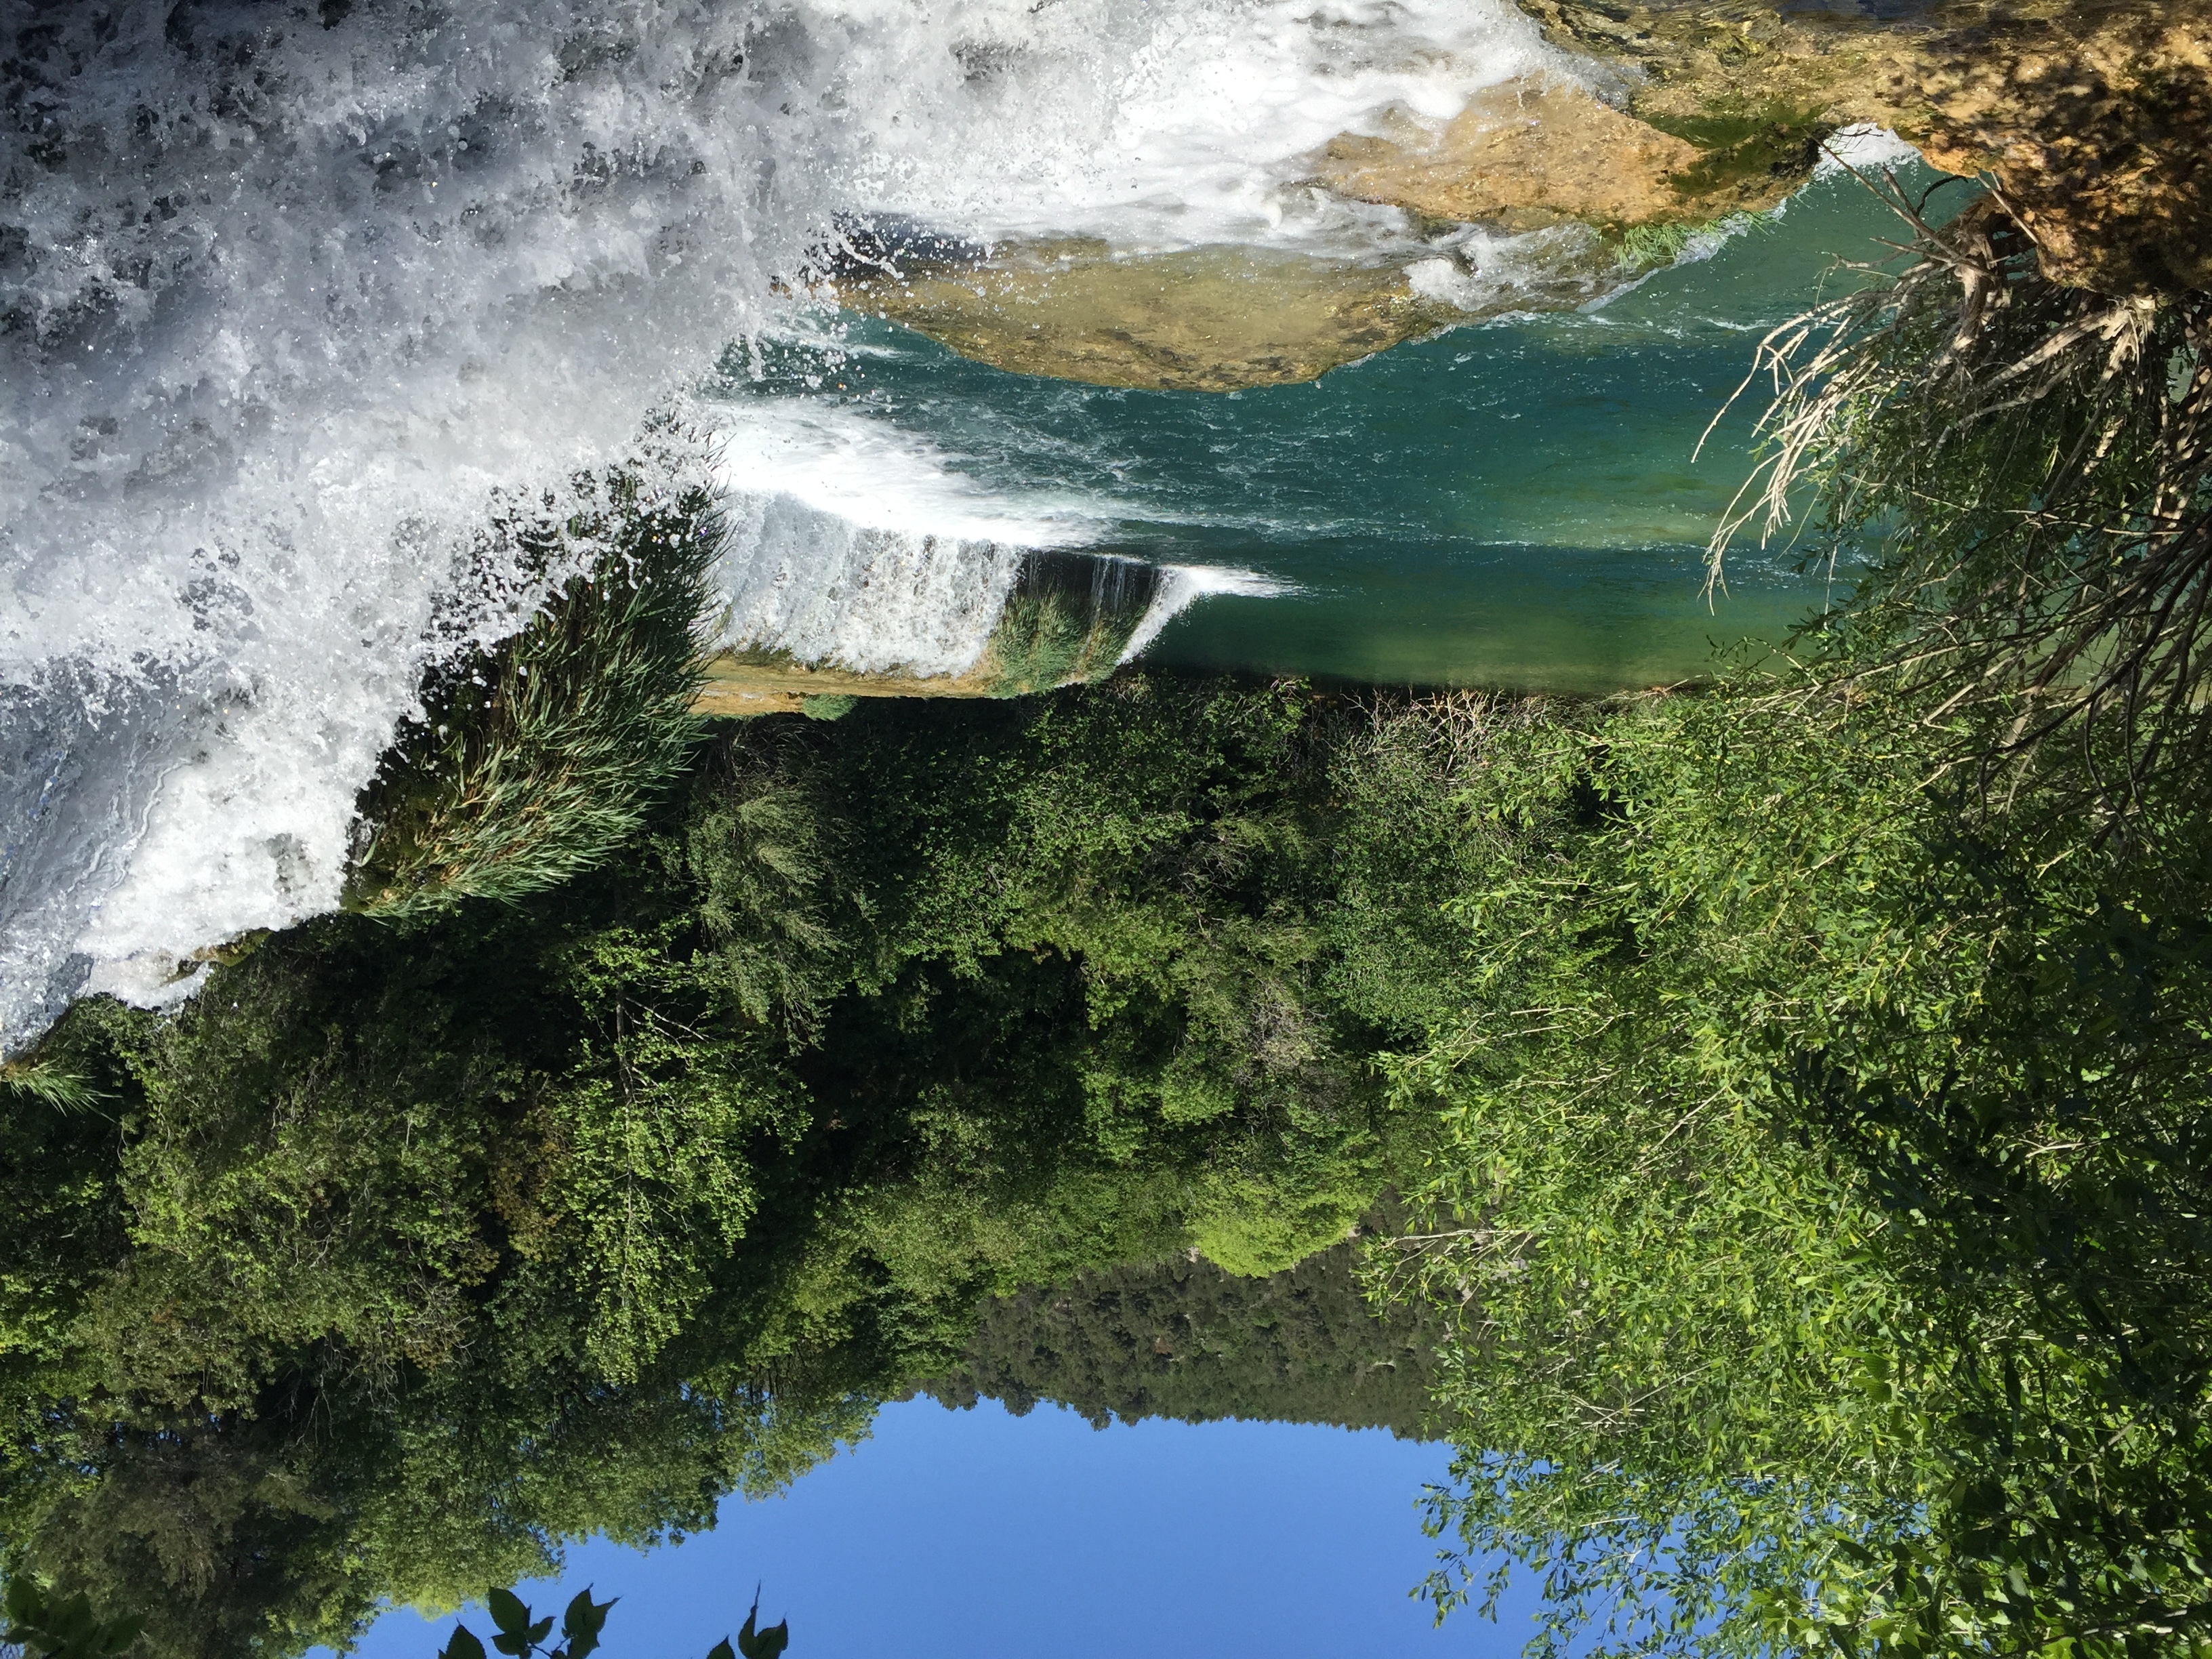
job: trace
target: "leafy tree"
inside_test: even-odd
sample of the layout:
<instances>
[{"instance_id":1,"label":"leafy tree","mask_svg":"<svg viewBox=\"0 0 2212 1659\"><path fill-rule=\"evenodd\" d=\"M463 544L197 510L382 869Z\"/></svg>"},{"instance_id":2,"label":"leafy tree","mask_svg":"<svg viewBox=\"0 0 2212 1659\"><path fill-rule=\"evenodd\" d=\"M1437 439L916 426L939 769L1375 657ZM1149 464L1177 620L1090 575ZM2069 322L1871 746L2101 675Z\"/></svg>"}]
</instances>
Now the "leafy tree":
<instances>
[{"instance_id":1,"label":"leafy tree","mask_svg":"<svg viewBox=\"0 0 2212 1659\"><path fill-rule=\"evenodd\" d=\"M1265 1273L1337 1238L1370 1206L1407 1144L1367 1061L1381 1026L1334 996L1340 745L1316 729L1353 715L1299 689L1133 682L1018 708L856 709L837 722L767 722L724 732L640 834L589 874L506 904L461 902L384 920L340 915L269 937L214 969L197 1000L171 1018L88 1000L53 1035L52 1054L100 1091L91 1110L38 1102L8 1121L4 1180L58 1225L9 1235L4 1315L12 1323L0 1521L12 1568L98 1597L167 1586L149 1613L149 1653L203 1656L342 1641L382 1596L437 1605L544 1568L564 1538L599 1530L641 1541L704 1525L723 1492L769 1488L864 1431L869 1407L953 1365L986 1298L1093 1267L1204 1249L1244 1273Z\"/></svg>"},{"instance_id":2,"label":"leafy tree","mask_svg":"<svg viewBox=\"0 0 2212 1659\"><path fill-rule=\"evenodd\" d=\"M1815 681L1790 692L1638 701L1504 742L1463 805L1495 859L1489 880L1454 904L1468 933L1468 1013L1393 1068L1406 1098L1435 1101L1450 1137L1395 1271L1458 1316L1443 1393L1462 1412L1461 1486L1435 1512L1471 1549L1431 1587L1446 1605L1496 1587L1476 1558L1498 1553L1535 1571L1547 1590L1544 1650L2003 1652L2148 1653L2206 1638L2204 1174L2196 1126L2205 1120L2204 843L2199 814L2148 817L2156 850L2097 843L2059 787L1996 824L1940 763L1952 733L1914 708Z\"/></svg>"},{"instance_id":3,"label":"leafy tree","mask_svg":"<svg viewBox=\"0 0 2212 1659\"><path fill-rule=\"evenodd\" d=\"M94 1613L88 1598L80 1595L64 1599L52 1597L30 1579L10 1580L1 1610L9 1620L0 1640L37 1659L111 1659L129 1650L143 1626L143 1621L128 1614L103 1620Z\"/></svg>"}]
</instances>

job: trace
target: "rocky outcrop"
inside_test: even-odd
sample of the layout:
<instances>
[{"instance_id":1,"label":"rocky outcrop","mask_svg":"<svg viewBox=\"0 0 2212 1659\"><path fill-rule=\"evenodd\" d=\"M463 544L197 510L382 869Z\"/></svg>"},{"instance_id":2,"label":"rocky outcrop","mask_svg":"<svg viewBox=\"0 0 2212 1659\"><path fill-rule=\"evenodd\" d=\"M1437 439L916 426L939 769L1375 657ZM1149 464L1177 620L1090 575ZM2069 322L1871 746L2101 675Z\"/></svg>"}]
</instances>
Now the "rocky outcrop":
<instances>
[{"instance_id":1,"label":"rocky outcrop","mask_svg":"<svg viewBox=\"0 0 2212 1659\"><path fill-rule=\"evenodd\" d=\"M1518 0L1557 43L1628 65L1626 113L1698 147L1701 158L1674 177L1686 208L1711 206L1732 188L1749 202L1784 189L1810 164L1818 137L1844 125L1866 121L1897 130L1946 171L1990 175L2041 246L2046 271L2059 281L2118 294L2212 287L2212 190L2203 160L2212 149L2212 0L1977 0L1977 3L1924 5L1911 0L1839 0L1831 8L1696 0Z\"/></svg>"},{"instance_id":2,"label":"rocky outcrop","mask_svg":"<svg viewBox=\"0 0 2212 1659\"><path fill-rule=\"evenodd\" d=\"M1334 190L1358 199L1398 205L1426 218L1516 227L1566 216L1599 224L1627 225L1672 219L1685 213L1685 198L1674 182L1702 159L1694 145L1620 112L1573 85L1516 82L1481 92L1436 137L1342 135L1329 144L1316 172Z\"/></svg>"},{"instance_id":3,"label":"rocky outcrop","mask_svg":"<svg viewBox=\"0 0 2212 1659\"><path fill-rule=\"evenodd\" d=\"M966 261L902 259L886 270L842 274L832 285L841 305L902 324L971 358L1011 371L1134 389L1218 392L1301 382L1411 338L1511 311L1573 307L1622 281L1616 254L1559 211L1500 215L1500 230L1544 234L1535 257L1483 263L1454 248L1394 263L1361 263L1239 246L1210 246L1157 253L1118 253L1103 243L1065 241L1009 246ZM1454 187L1440 173L1437 201Z\"/></svg>"},{"instance_id":4,"label":"rocky outcrop","mask_svg":"<svg viewBox=\"0 0 2212 1659\"><path fill-rule=\"evenodd\" d=\"M1302 381L1442 325L1450 310L1413 292L1401 267L1352 264L1240 248L1212 247L1165 253L1117 256L1103 244L1070 241L1012 248L975 264L859 276L836 283L842 304L904 324L968 356L1008 370L1129 388L1216 391Z\"/></svg>"},{"instance_id":5,"label":"rocky outcrop","mask_svg":"<svg viewBox=\"0 0 2212 1659\"><path fill-rule=\"evenodd\" d=\"M1955 172L1989 171L2040 247L2045 270L2063 282L2116 294L2212 289L2212 4L2169 0L2161 5L2068 6L2046 15L1994 15L1947 36L1924 87L1932 111L1922 143L1932 162Z\"/></svg>"}]
</instances>

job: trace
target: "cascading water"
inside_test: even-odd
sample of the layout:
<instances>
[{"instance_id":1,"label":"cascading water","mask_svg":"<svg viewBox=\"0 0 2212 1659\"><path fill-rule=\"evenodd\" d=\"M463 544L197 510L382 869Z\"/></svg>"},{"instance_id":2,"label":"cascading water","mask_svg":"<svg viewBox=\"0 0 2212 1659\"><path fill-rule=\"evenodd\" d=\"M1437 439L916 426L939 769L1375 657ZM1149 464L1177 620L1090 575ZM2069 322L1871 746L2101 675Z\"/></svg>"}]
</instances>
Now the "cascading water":
<instances>
[{"instance_id":1,"label":"cascading water","mask_svg":"<svg viewBox=\"0 0 2212 1659\"><path fill-rule=\"evenodd\" d=\"M1147 6L1128 0L746 5L692 0L489 0L466 5L252 0L71 5L14 1L0 10L7 114L0 248L0 1053L32 1039L68 997L91 988L154 1000L189 990L193 951L337 901L353 800L434 653L514 627L516 573L471 568L465 549L494 490L525 491L622 453L653 406L685 398L731 339L755 340L840 244L840 216L896 212L967 238L1085 234L1143 249L1226 242L1431 258L1399 213L1341 202L1300 182L1312 147L1394 109L1448 117L1475 88L1538 70L1569 72L1505 1ZM947 468L854 428L850 476L832 489L777 467L774 421L704 402L732 502L731 625L757 641L926 670L970 659L1023 550L1083 543L1097 506L915 500L907 483Z\"/></svg>"}]
</instances>

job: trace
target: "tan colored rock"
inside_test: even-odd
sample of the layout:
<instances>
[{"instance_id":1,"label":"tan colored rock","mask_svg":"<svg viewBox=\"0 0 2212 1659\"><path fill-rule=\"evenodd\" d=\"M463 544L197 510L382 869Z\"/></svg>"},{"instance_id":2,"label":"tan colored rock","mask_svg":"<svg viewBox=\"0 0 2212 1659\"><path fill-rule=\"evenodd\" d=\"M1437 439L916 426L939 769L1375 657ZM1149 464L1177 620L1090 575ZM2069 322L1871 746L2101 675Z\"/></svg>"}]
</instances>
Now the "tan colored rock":
<instances>
[{"instance_id":1,"label":"tan colored rock","mask_svg":"<svg viewBox=\"0 0 2212 1659\"><path fill-rule=\"evenodd\" d=\"M707 664L706 682L692 704L694 714L741 718L769 714L803 712L803 699L811 696L915 697L983 697L997 695L984 676L927 678L895 673L862 674L776 658L726 653Z\"/></svg>"},{"instance_id":2,"label":"tan colored rock","mask_svg":"<svg viewBox=\"0 0 2212 1659\"><path fill-rule=\"evenodd\" d=\"M1438 134L1427 141L1346 135L1331 142L1316 173L1331 188L1356 199L1400 206L1426 218L1495 223L1534 210L1616 227L1685 217L1685 198L1671 181L1701 157L1695 146L1609 107L1577 87L1522 81L1486 89Z\"/></svg>"},{"instance_id":3,"label":"tan colored rock","mask_svg":"<svg viewBox=\"0 0 2212 1659\"><path fill-rule=\"evenodd\" d=\"M1117 257L1101 243L1063 242L1011 250L987 265L839 282L837 296L844 306L903 324L965 356L1006 370L1130 388L1219 391L1303 381L1458 319L1458 313L1413 294L1403 270L1230 247Z\"/></svg>"},{"instance_id":4,"label":"tan colored rock","mask_svg":"<svg viewBox=\"0 0 2212 1659\"><path fill-rule=\"evenodd\" d=\"M1923 145L1931 161L1953 172L1989 171L2040 247L2045 269L2063 281L2112 293L2212 289L2212 4L2170 0L2158 5L2075 5L2041 15L1998 15L1946 39L1942 62L1929 88L1935 112Z\"/></svg>"},{"instance_id":5,"label":"tan colored rock","mask_svg":"<svg viewBox=\"0 0 2212 1659\"><path fill-rule=\"evenodd\" d=\"M2043 249L2045 269L2057 280L2118 294L2212 287L2212 0L1980 0L1929 6L1888 22L1839 12L1783 12L1745 1L1517 0L1559 44L1632 63L1642 78L1630 95L1631 113L1700 142L1727 137L1731 123L1784 128L1809 120L1827 127L1868 120L1898 131L1947 171L1990 173ZM1701 168L1753 179L1766 157L1754 133L1750 143L1711 145Z\"/></svg>"}]
</instances>

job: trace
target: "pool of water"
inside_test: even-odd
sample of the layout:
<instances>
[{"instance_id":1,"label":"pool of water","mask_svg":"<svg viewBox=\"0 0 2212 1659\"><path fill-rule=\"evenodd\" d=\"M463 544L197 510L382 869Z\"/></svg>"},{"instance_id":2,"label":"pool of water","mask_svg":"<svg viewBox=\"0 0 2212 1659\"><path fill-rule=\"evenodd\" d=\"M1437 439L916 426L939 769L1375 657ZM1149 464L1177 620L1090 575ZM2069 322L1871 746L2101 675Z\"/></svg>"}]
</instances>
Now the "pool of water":
<instances>
[{"instance_id":1,"label":"pool of water","mask_svg":"<svg viewBox=\"0 0 2212 1659\"><path fill-rule=\"evenodd\" d=\"M1778 640L1839 592L1826 566L1803 570L1802 549L1738 547L1723 594L1705 591L1706 537L1747 472L1755 398L1738 404L1694 458L1700 434L1745 375L1759 336L1838 281L1838 259L1875 257L1888 210L1847 175L1816 182L1773 217L1591 312L1519 317L1409 343L1303 385L1218 394L1122 390L1011 374L970 362L893 325L852 317L773 354L754 394L828 403L919 447L1012 520L1080 520L1093 547L1152 560L1241 569L1269 580L1195 604L1158 635L1146 659L1170 667L1302 674L1334 680L1604 691L1698 674L1747 639Z\"/></svg>"}]
</instances>

